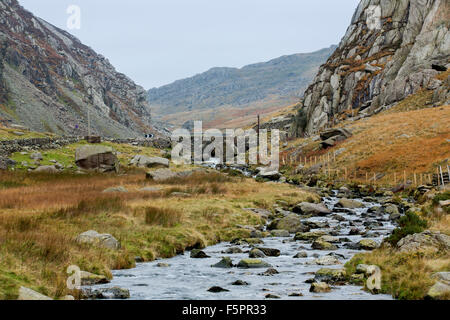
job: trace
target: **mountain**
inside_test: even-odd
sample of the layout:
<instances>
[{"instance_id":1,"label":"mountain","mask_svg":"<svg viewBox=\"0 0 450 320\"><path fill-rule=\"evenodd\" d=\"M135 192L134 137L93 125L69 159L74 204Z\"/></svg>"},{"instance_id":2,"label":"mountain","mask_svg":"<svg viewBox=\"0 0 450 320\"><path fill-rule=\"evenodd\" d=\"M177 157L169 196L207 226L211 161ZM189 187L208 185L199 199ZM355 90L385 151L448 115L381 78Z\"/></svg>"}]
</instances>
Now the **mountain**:
<instances>
[{"instance_id":1,"label":"mountain","mask_svg":"<svg viewBox=\"0 0 450 320\"><path fill-rule=\"evenodd\" d=\"M110 137L134 137L152 131L150 109L146 95L146 91L124 75L116 71L106 58L98 54L71 35L26 11L16 0L0 0L0 119L7 120L26 126L35 131L45 131L61 134L70 134L85 135L87 131L89 110L92 133Z\"/></svg>"},{"instance_id":2,"label":"mountain","mask_svg":"<svg viewBox=\"0 0 450 320\"><path fill-rule=\"evenodd\" d=\"M313 83L306 91L303 102L304 106L299 112L305 121L296 121L302 124L301 131L311 134L350 115L357 117L364 117L388 108L412 94L424 89L434 90L432 103L437 104L449 104L450 98L448 89L449 79L440 80L435 77L450 66L450 2L446 0L362 0L357 8L346 34L335 51L324 65L322 65Z\"/></svg>"},{"instance_id":3,"label":"mountain","mask_svg":"<svg viewBox=\"0 0 450 320\"><path fill-rule=\"evenodd\" d=\"M299 99L317 71L319 66L325 61L336 48L336 46L332 46L313 53L288 55L266 62L249 65L242 68L213 68L208 71L183 80L179 80L171 84L159 88L155 88L148 91L148 99L156 116L180 124L187 120L202 120L223 125L227 120L244 115L246 111L250 112L260 112L266 110L272 110L294 103Z\"/></svg>"}]
</instances>

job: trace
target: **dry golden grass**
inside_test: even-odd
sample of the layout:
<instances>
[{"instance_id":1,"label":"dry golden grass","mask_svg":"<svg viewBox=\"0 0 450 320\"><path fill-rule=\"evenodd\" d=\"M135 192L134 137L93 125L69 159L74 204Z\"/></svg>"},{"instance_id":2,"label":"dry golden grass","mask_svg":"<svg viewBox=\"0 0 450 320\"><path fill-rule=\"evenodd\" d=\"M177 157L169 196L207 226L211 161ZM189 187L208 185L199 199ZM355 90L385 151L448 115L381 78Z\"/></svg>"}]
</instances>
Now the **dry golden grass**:
<instances>
[{"instance_id":1,"label":"dry golden grass","mask_svg":"<svg viewBox=\"0 0 450 320\"><path fill-rule=\"evenodd\" d=\"M134 257L139 256L148 261L160 257L171 257L189 247L210 245L220 241L249 236L249 231L236 225L257 225L262 223L261 218L245 208L252 207L272 207L276 200L283 200L292 203L317 196L286 185L256 183L252 180L226 176L219 174L195 174L188 178L175 179L162 183L146 181L144 172L137 171L126 175L55 175L15 173L2 173L0 181L7 182L0 191L0 299L13 299L17 297L18 287L23 285L53 297L59 297L70 292L65 288L66 268L71 265L77 265L84 271L111 276L110 269L128 268L134 266ZM76 235L89 230L95 230L101 233L110 233L122 243L122 249L118 251L107 250L79 244L75 242ZM106 188L121 185L128 189L129 193L101 193ZM168 198L175 189L185 192L192 192L189 198L175 197ZM138 192L144 186L154 186L162 190L154 192Z\"/></svg>"},{"instance_id":2,"label":"dry golden grass","mask_svg":"<svg viewBox=\"0 0 450 320\"><path fill-rule=\"evenodd\" d=\"M298 139L289 143L287 154L302 145L302 158L313 159L320 156L330 154L332 161L330 165L330 169L339 171L342 177L345 168L348 172L348 178L365 180L366 174L370 179L374 174L385 173L385 178L382 182L388 184L394 184L394 173L398 183L406 172L407 179L412 180L415 173L418 184L423 174L434 174L438 165L444 164L445 160L450 158L450 106L445 106L408 111L387 112L354 122L346 122L341 125L346 126L352 130L353 136L331 148L324 150L319 148L319 142L314 142L309 139ZM338 149L344 150L334 161L333 154Z\"/></svg>"}]
</instances>

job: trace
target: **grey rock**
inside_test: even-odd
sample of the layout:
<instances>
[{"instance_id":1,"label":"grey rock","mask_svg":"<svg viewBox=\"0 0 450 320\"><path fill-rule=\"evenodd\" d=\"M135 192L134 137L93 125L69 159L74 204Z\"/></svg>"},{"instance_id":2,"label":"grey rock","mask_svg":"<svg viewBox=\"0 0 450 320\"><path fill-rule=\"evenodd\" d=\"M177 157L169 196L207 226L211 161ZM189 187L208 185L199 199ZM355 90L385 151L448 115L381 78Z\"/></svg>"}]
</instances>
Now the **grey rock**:
<instances>
[{"instance_id":1,"label":"grey rock","mask_svg":"<svg viewBox=\"0 0 450 320\"><path fill-rule=\"evenodd\" d=\"M22 287L19 288L19 295L18 300L53 300L49 297L44 295L37 292L33 290L22 286Z\"/></svg>"},{"instance_id":2,"label":"grey rock","mask_svg":"<svg viewBox=\"0 0 450 320\"><path fill-rule=\"evenodd\" d=\"M142 155L137 155L130 161L129 166L134 166L146 168L168 168L169 166L169 160L165 158L157 157L150 157Z\"/></svg>"},{"instance_id":3,"label":"grey rock","mask_svg":"<svg viewBox=\"0 0 450 320\"><path fill-rule=\"evenodd\" d=\"M109 234L100 234L94 230L90 230L83 233L77 236L76 241L80 243L82 243L91 244L96 246L114 250L117 250L121 248L120 242L111 235Z\"/></svg>"},{"instance_id":4,"label":"grey rock","mask_svg":"<svg viewBox=\"0 0 450 320\"><path fill-rule=\"evenodd\" d=\"M305 202L303 202L296 205L293 210L294 212L305 215L324 216L330 214L331 214L331 210L330 210L323 204L316 204Z\"/></svg>"}]
</instances>

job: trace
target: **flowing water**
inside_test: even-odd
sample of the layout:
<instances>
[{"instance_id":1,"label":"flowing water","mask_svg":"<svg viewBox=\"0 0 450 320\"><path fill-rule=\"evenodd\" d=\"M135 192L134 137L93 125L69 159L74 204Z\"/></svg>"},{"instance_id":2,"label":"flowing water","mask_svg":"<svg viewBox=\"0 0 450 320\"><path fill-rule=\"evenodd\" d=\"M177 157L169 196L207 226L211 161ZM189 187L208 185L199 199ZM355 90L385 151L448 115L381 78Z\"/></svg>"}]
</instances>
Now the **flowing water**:
<instances>
[{"instance_id":1,"label":"flowing water","mask_svg":"<svg viewBox=\"0 0 450 320\"><path fill-rule=\"evenodd\" d=\"M222 243L203 249L212 258L200 259L190 258L189 252L173 258L146 263L137 264L136 268L128 270L113 271L113 280L107 285L97 286L93 288L106 288L116 286L128 289L132 299L139 300L143 299L148 300L207 300L211 299L244 300L264 299L267 294L274 294L283 299L341 299L346 300L393 299L387 295L373 295L362 290L360 286L347 285L343 286L332 286L331 293L309 293L310 284L304 282L314 277L314 273L321 268L341 268L353 255L363 251L347 249L344 241L336 245L340 248L334 251L313 250L310 242L304 241L294 241L292 235L288 238L263 238L264 243L257 247L280 249L281 253L280 257L267 257L262 259L270 264L280 273L270 276L260 275L268 268L258 269L240 269L235 267L231 269L214 268L210 266L220 261L222 257L229 256L236 265L241 259L248 258L248 252L252 248L247 245L233 245L229 243ZM383 238L391 233L394 227L390 221L388 215L379 215L367 213L368 208L376 206L376 203L364 203L366 208L349 210L333 209L338 200L338 198L324 198L324 202L334 213L326 217L312 217L304 221L326 222L329 226L323 229L312 229L314 230L334 231L339 238L356 243L362 239L360 235L348 236L351 227L365 229L364 223L372 222L379 225L370 229L369 239L373 239L380 243ZM340 264L328 266L322 266L314 264L315 258L331 254L340 259ZM222 252L231 247L239 247L245 253L237 254L226 254ZM218 293L212 293L207 290L214 286L219 286L230 291ZM306 251L308 258L293 258L299 251ZM241 286L231 285L237 280L245 281L249 285ZM339 221L332 217L334 214L342 216L346 221ZM168 267L158 267L160 263L168 264ZM304 295L294 297L293 293Z\"/></svg>"}]
</instances>

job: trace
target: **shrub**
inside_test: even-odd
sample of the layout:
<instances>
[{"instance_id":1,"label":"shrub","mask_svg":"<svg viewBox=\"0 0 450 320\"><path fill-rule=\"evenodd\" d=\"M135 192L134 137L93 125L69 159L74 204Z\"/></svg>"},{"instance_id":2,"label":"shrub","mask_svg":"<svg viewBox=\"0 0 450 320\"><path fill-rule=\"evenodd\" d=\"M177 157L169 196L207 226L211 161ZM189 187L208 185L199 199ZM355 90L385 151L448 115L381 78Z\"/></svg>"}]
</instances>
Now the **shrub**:
<instances>
[{"instance_id":1,"label":"shrub","mask_svg":"<svg viewBox=\"0 0 450 320\"><path fill-rule=\"evenodd\" d=\"M405 216L401 217L399 221L399 227L394 230L392 234L387 240L390 243L395 246L400 240L408 235L419 233L425 230L428 225L427 221L423 219L416 214L412 212L407 212Z\"/></svg>"}]
</instances>

